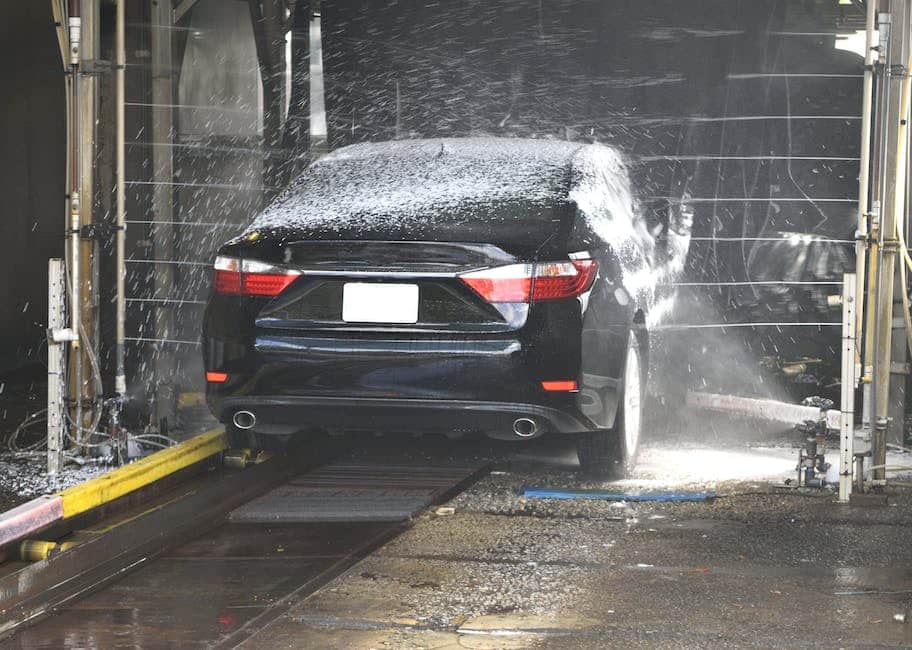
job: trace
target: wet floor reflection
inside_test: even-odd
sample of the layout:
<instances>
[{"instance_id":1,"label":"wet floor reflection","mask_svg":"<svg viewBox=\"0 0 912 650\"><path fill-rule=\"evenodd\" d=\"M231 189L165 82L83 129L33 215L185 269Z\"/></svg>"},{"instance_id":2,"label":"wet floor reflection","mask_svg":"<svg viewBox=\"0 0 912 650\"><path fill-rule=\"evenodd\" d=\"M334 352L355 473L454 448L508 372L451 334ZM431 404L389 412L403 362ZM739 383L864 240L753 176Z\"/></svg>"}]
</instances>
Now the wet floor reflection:
<instances>
[{"instance_id":1,"label":"wet floor reflection","mask_svg":"<svg viewBox=\"0 0 912 650\"><path fill-rule=\"evenodd\" d=\"M226 525L211 534L190 542L103 590L84 599L6 641L3 648L172 648L205 647L234 632L284 596L316 577L378 533L383 526L377 524L266 527Z\"/></svg>"}]
</instances>

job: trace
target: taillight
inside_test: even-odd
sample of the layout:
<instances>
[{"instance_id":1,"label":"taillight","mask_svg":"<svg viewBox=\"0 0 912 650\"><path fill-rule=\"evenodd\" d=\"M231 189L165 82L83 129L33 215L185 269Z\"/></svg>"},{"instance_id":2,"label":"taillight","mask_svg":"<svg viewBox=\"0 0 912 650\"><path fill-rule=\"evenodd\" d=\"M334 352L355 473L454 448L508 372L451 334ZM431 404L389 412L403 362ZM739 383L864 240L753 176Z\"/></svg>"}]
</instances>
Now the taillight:
<instances>
[{"instance_id":1,"label":"taillight","mask_svg":"<svg viewBox=\"0 0 912 650\"><path fill-rule=\"evenodd\" d=\"M265 296L269 297L278 295L302 274L298 271L286 269L255 260L242 260L235 258L223 256L217 256L214 265L215 272L214 285L216 293L232 295L259 296Z\"/></svg>"},{"instance_id":2,"label":"taillight","mask_svg":"<svg viewBox=\"0 0 912 650\"><path fill-rule=\"evenodd\" d=\"M514 302L534 302L557 299L576 297L588 290L594 281L598 267L596 260L573 260L562 262L552 262L529 264L516 264L470 272L459 276L462 281L489 303Z\"/></svg>"},{"instance_id":3,"label":"taillight","mask_svg":"<svg viewBox=\"0 0 912 650\"><path fill-rule=\"evenodd\" d=\"M544 390L550 392L578 392L579 390L578 382L575 380L554 380L552 381L542 381L541 385Z\"/></svg>"}]
</instances>

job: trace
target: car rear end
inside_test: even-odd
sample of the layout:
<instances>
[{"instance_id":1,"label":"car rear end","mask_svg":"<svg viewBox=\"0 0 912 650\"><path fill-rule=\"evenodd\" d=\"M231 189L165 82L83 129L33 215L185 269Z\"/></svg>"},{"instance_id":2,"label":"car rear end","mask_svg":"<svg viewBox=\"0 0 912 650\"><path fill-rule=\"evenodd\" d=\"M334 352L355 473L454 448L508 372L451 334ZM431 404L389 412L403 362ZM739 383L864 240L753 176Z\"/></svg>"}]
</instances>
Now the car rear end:
<instances>
[{"instance_id":1,"label":"car rear end","mask_svg":"<svg viewBox=\"0 0 912 650\"><path fill-rule=\"evenodd\" d=\"M489 138L372 142L339 149L315 163L255 220L248 233L222 247L215 262L213 292L205 316L204 345L209 405L220 420L263 434L286 435L298 430L459 432L478 431L503 438L534 437L550 431L578 432L594 426L578 405L583 374L583 308L600 275L598 261L576 243L581 213L569 198L573 157L581 146L566 142Z\"/></svg>"},{"instance_id":2,"label":"car rear end","mask_svg":"<svg viewBox=\"0 0 912 650\"><path fill-rule=\"evenodd\" d=\"M204 341L209 405L220 420L264 434L287 434L297 430L360 431L480 432L504 438L534 437L550 431L571 432L588 430L592 425L576 406L581 366L582 297L592 290L599 264L584 254L574 255L542 245L540 237L524 243L514 236L511 247L488 242L364 241L289 237L289 233L256 234L222 248L215 262L212 297L207 308Z\"/></svg>"}]
</instances>

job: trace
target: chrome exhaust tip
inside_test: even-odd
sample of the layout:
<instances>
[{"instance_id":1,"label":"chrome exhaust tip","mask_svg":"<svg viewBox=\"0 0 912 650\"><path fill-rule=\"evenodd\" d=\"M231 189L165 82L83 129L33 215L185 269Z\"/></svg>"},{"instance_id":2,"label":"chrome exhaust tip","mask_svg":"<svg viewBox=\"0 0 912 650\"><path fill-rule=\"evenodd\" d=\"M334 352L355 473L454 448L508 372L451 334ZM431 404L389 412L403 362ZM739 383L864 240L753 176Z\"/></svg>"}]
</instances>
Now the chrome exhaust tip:
<instances>
[{"instance_id":1,"label":"chrome exhaust tip","mask_svg":"<svg viewBox=\"0 0 912 650\"><path fill-rule=\"evenodd\" d=\"M513 430L516 435L524 438L534 436L538 431L538 426L536 422L529 418L517 418L513 424Z\"/></svg>"},{"instance_id":2,"label":"chrome exhaust tip","mask_svg":"<svg viewBox=\"0 0 912 650\"><path fill-rule=\"evenodd\" d=\"M233 423L238 429L245 430L252 429L256 423L256 417L253 412L241 410L235 413L232 419Z\"/></svg>"}]
</instances>

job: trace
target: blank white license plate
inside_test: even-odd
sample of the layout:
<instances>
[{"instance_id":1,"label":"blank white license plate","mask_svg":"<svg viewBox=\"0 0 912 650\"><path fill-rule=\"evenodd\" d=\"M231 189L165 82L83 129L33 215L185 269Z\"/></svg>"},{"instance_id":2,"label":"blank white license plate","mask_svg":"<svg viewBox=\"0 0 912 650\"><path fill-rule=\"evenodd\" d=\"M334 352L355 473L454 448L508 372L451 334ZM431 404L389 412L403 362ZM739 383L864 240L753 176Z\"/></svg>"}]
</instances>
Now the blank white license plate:
<instances>
[{"instance_id":1,"label":"blank white license plate","mask_svg":"<svg viewBox=\"0 0 912 650\"><path fill-rule=\"evenodd\" d=\"M345 283L343 287L342 318L343 322L413 324L418 321L419 285L411 284L349 283Z\"/></svg>"}]
</instances>

